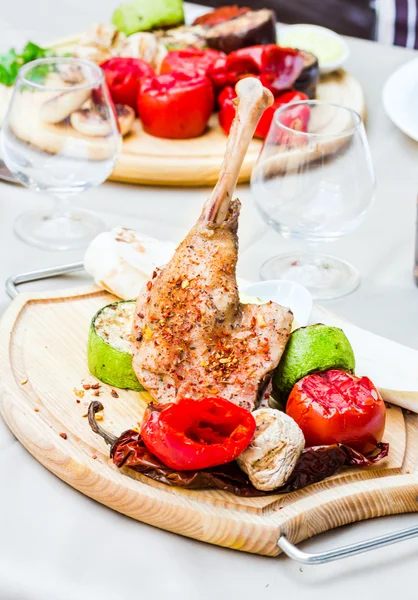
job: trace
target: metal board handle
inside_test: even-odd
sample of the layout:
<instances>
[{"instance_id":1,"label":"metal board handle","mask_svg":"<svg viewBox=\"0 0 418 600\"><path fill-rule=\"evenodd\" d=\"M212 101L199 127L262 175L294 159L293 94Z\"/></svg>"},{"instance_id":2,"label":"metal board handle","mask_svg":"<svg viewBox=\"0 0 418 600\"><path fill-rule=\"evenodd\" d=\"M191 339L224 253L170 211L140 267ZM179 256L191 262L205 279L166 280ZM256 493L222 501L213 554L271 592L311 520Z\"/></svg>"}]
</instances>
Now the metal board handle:
<instances>
[{"instance_id":1,"label":"metal board handle","mask_svg":"<svg viewBox=\"0 0 418 600\"><path fill-rule=\"evenodd\" d=\"M12 276L7 279L5 284L6 292L13 300L19 293L17 287L19 284L26 283L49 278L64 275L83 270L84 266L83 262L75 262L69 264L32 271Z\"/></svg>"},{"instance_id":2,"label":"metal board handle","mask_svg":"<svg viewBox=\"0 0 418 600\"><path fill-rule=\"evenodd\" d=\"M294 560L303 564L310 565L317 565L327 563L349 557L403 541L418 537L418 525L412 527L369 539L364 541L340 547L335 549L317 553L309 553L299 550L297 546L288 541L284 534L280 535L277 544L282 551L289 557Z\"/></svg>"}]
</instances>

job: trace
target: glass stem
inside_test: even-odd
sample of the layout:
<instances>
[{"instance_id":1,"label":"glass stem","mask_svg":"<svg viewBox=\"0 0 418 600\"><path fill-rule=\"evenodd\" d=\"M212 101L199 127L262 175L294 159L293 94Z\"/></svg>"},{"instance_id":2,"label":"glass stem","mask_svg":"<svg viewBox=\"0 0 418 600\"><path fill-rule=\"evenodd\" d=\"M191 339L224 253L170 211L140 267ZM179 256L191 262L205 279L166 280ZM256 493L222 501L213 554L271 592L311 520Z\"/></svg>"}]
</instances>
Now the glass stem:
<instances>
[{"instance_id":1,"label":"glass stem","mask_svg":"<svg viewBox=\"0 0 418 600\"><path fill-rule=\"evenodd\" d=\"M54 202L53 209L52 218L54 219L65 218L69 219L71 212L71 202L68 196L63 196L54 196L53 201Z\"/></svg>"},{"instance_id":2,"label":"glass stem","mask_svg":"<svg viewBox=\"0 0 418 600\"><path fill-rule=\"evenodd\" d=\"M315 259L317 254L318 245L319 245L317 241L307 239L304 242L304 247L302 255L302 260L304 265L311 264L315 263Z\"/></svg>"}]
</instances>

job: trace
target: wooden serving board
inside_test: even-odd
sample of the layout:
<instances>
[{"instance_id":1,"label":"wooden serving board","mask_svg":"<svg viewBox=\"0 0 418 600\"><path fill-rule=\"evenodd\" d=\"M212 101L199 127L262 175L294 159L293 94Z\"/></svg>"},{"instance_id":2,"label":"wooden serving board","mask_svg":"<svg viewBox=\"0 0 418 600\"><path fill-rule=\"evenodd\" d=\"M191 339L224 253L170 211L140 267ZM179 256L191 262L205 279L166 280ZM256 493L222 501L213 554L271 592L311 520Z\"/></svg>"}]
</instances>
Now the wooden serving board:
<instances>
[{"instance_id":1,"label":"wooden serving board","mask_svg":"<svg viewBox=\"0 0 418 600\"><path fill-rule=\"evenodd\" d=\"M343 524L384 515L418 510L418 416L389 405L384 440L390 443L390 455L378 465L364 469L349 468L331 478L294 493L257 498L240 498L223 491L196 491L171 488L137 474L119 471L109 459L109 450L104 441L90 430L86 416L87 406L94 397L91 390L78 397L74 390L82 390L82 383L94 381L87 369L86 344L90 320L97 309L115 299L108 293L94 286L77 290L19 295L6 312L0 324L0 411L11 430L34 457L52 472L77 490L119 512L152 525L200 540L244 551L274 556L278 554L277 540L281 531L294 543ZM371 366L375 383L395 381L397 376L401 388L403 374L417 372L418 353L348 325L347 333L353 339L358 361L358 373ZM147 394L118 390L119 398L111 397L111 387L102 384L99 399L105 405L103 426L117 435L140 422L147 400ZM330 321L345 328L345 324L319 308L314 316L315 320ZM411 400L417 401L414 374L408 383ZM384 396L393 400L398 392L385 390ZM393 365L391 381L385 374ZM382 354L374 351L382 346Z\"/></svg>"},{"instance_id":2,"label":"wooden serving board","mask_svg":"<svg viewBox=\"0 0 418 600\"><path fill-rule=\"evenodd\" d=\"M121 155L110 179L123 182L172 186L203 186L212 185L216 182L226 146L226 136L219 125L217 115L213 114L205 134L197 138L182 140L172 140L154 137L147 134L142 130L141 122L137 119L130 134L124 138ZM365 104L363 91L358 81L348 73L341 70L322 77L317 89L317 99L350 107L365 117ZM16 125L17 133L20 137L48 152L60 152L69 134L75 139L73 145L76 150L78 138L83 137L67 125L52 125L29 128L19 121ZM260 140L254 139L251 143L244 160L240 175L239 182L248 182L262 145ZM89 154L93 158L106 158L109 144L106 138L89 138ZM12 90L0 85L0 124L6 112ZM342 131L345 127L344 123L328 123L327 125L334 133L340 126Z\"/></svg>"},{"instance_id":3,"label":"wooden serving board","mask_svg":"<svg viewBox=\"0 0 418 600\"><path fill-rule=\"evenodd\" d=\"M153 137L143 132L140 120L135 121L133 132L124 138L122 154L110 179L123 182L165 185L200 186L212 185L216 183L226 146L226 137L218 123L218 118L216 114L211 117L207 132L198 138L183 140L171 140ZM351 75L343 71L339 71L330 75L322 77L317 90L317 99L350 107L362 115L366 114L363 91L358 81ZM262 146L261 140L253 139L246 154L239 178L240 183L248 182Z\"/></svg>"}]
</instances>

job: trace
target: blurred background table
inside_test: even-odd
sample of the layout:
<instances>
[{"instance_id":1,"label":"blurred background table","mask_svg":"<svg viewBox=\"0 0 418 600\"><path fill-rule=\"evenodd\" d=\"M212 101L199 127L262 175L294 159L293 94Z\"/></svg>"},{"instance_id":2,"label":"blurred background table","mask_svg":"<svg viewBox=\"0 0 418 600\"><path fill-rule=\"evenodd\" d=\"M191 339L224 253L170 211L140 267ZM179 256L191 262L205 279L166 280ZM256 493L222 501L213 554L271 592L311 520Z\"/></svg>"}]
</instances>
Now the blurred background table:
<instances>
[{"instance_id":1,"label":"blurred background table","mask_svg":"<svg viewBox=\"0 0 418 600\"><path fill-rule=\"evenodd\" d=\"M140 524L100 506L62 483L31 458L0 421L0 470L2 492L0 502L0 599L7 600L94 600L107 597L115 600L140 597L181 599L294 597L327 600L337 596L342 600L371 593L381 600L389 600L401 592L405 600L416 598L415 567L418 556L418 541L412 541L327 566L303 568L285 558L269 559L209 546ZM418 349L418 291L412 279L416 210L418 145L395 128L384 113L381 97L384 82L395 69L416 56L415 52L350 38L351 56L346 67L362 83L368 108L367 127L377 178L377 198L364 224L351 235L325 249L356 264L362 274L362 285L353 295L327 303L327 307L361 327ZM177 240L195 219L209 190L141 187L109 183L78 198L81 206L101 212L112 223L118 223L140 229L142 220L151 221L158 237L160 219ZM3 2L0 17L0 51L31 39L39 43L87 29L94 22L108 20L117 0L56 0L53 6L48 0ZM23 188L0 183L0 282L11 274L82 259L82 252L49 253L23 245L12 233L13 219L22 211L39 205L45 200ZM240 227L240 276L256 280L261 263L275 253L295 247L266 227L256 211L248 186L241 186L237 192L243 205ZM404 515L346 527L302 544L311 551L340 545L417 523L417 515ZM79 278L72 282L45 281L37 287L79 284ZM8 306L10 300L0 291L0 312ZM197 14L199 7L193 6L189 9Z\"/></svg>"}]
</instances>

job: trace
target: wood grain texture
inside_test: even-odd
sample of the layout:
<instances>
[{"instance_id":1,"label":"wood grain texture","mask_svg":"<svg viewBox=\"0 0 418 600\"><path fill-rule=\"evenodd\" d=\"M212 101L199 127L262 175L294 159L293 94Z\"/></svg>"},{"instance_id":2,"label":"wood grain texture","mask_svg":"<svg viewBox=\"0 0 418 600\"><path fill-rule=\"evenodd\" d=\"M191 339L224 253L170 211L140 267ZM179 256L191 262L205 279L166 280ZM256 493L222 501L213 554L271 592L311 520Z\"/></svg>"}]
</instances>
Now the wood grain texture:
<instances>
[{"instance_id":1,"label":"wood grain texture","mask_svg":"<svg viewBox=\"0 0 418 600\"><path fill-rule=\"evenodd\" d=\"M12 431L33 456L47 468L74 488L117 511L155 526L208 542L240 550L273 556L280 552L276 545L280 530L294 543L341 524L383 515L417 510L418 482L418 415L404 414L401 409L393 406L387 412L387 424L384 439L391 444L389 457L377 465L366 469L348 469L325 481L291 494L247 499L216 490L199 491L170 488L137 474L118 470L109 460L108 449L103 440L91 432L85 416L94 391L86 391L81 399L73 391L82 389L82 383L95 381L87 370L86 347L89 322L99 308L115 299L106 292L93 286L76 290L19 295L6 312L0 324L0 412ZM105 407L103 426L117 434L140 422L148 398L147 394L118 390L119 398L112 398L110 386L101 385L100 400ZM363 344L366 349L373 335L362 331ZM320 311L321 320L335 322L336 318ZM396 368L397 361L395 344L392 361ZM60 438L60 433L67 433L67 439Z\"/></svg>"}]
</instances>

